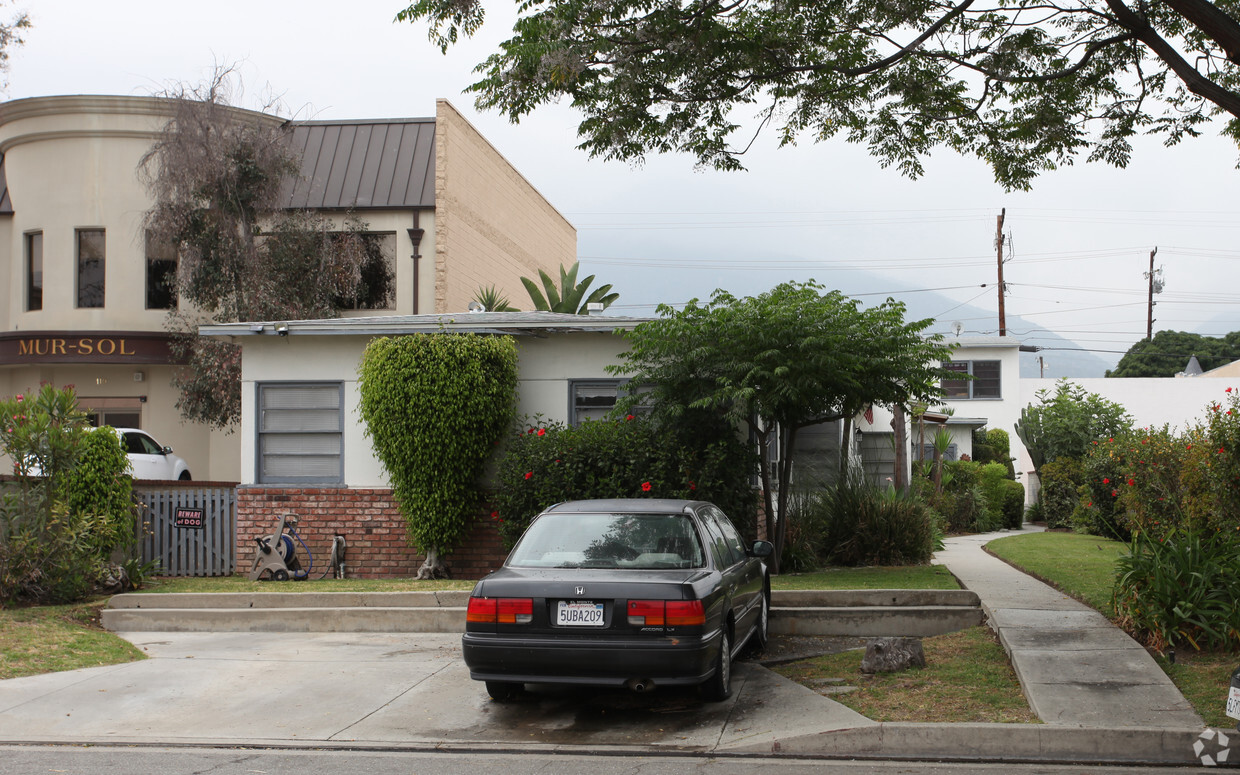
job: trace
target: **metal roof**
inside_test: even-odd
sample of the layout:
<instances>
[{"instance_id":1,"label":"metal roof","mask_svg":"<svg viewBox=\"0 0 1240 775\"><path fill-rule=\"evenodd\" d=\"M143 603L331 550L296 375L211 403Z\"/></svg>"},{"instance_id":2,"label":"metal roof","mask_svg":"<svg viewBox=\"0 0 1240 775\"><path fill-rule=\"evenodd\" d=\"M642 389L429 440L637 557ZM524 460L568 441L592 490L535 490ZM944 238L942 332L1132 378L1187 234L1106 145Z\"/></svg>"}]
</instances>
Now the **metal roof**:
<instances>
[{"instance_id":1,"label":"metal roof","mask_svg":"<svg viewBox=\"0 0 1240 775\"><path fill-rule=\"evenodd\" d=\"M406 119L345 121L308 121L292 123L292 145L301 155L301 168L297 177L286 187L285 206L290 208L327 209L357 209L434 208L435 156L434 152L435 118L411 118Z\"/></svg>"},{"instance_id":2,"label":"metal roof","mask_svg":"<svg viewBox=\"0 0 1240 775\"><path fill-rule=\"evenodd\" d=\"M439 314L374 316L369 317L290 321L261 321L204 325L199 328L200 335L225 337L272 335L307 336L358 336L405 335L436 332L542 336L551 333L580 332L611 332L631 329L652 318L616 317L601 315L579 315L544 312L464 312Z\"/></svg>"}]
</instances>

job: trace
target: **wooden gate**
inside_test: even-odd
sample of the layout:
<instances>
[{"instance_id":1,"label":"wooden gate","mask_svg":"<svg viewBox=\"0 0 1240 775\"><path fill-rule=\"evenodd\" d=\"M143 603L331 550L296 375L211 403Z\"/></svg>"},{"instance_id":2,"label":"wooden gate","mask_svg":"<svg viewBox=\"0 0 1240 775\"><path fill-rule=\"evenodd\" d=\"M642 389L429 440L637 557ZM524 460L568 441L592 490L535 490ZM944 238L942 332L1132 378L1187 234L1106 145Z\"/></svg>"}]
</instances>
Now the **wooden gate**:
<instances>
[{"instance_id":1,"label":"wooden gate","mask_svg":"<svg viewBox=\"0 0 1240 775\"><path fill-rule=\"evenodd\" d=\"M230 576L235 570L236 489L234 485L218 483L176 482L134 482L134 495L142 505L142 561L159 561L158 575L181 576Z\"/></svg>"}]
</instances>

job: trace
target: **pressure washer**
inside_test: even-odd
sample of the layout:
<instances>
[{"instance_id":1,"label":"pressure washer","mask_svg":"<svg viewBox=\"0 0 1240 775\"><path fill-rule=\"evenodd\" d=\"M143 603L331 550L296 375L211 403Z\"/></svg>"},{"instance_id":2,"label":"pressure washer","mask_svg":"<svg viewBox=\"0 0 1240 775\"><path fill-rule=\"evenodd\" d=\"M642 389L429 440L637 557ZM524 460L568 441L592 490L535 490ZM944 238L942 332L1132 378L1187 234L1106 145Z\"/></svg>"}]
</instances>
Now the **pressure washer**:
<instances>
[{"instance_id":1,"label":"pressure washer","mask_svg":"<svg viewBox=\"0 0 1240 775\"><path fill-rule=\"evenodd\" d=\"M277 529L272 535L254 538L258 548L249 576L250 581L258 581L267 573L271 580L280 581L294 580L299 581L308 579L314 566L313 555L296 530L299 518L294 514L284 514L279 517ZM330 563L319 578L325 578L329 572L336 578L344 579L345 575L345 558L346 544L344 535L336 534L332 542ZM303 570L297 554L294 538L308 557L308 567Z\"/></svg>"}]
</instances>

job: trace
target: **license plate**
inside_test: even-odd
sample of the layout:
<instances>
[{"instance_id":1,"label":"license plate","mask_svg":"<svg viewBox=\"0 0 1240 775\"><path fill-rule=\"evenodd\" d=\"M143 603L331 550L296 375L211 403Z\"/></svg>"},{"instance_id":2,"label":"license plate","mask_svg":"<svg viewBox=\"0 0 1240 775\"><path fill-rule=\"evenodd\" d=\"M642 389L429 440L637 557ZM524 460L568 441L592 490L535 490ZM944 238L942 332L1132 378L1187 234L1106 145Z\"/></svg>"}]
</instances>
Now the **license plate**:
<instances>
[{"instance_id":1,"label":"license plate","mask_svg":"<svg viewBox=\"0 0 1240 775\"><path fill-rule=\"evenodd\" d=\"M600 627L604 625L604 608L602 603L587 601L559 601L557 611L556 624L560 626L587 626Z\"/></svg>"},{"instance_id":2,"label":"license plate","mask_svg":"<svg viewBox=\"0 0 1240 775\"><path fill-rule=\"evenodd\" d=\"M1232 718L1240 720L1240 687L1235 686L1231 686L1229 696L1226 705L1226 715Z\"/></svg>"}]
</instances>

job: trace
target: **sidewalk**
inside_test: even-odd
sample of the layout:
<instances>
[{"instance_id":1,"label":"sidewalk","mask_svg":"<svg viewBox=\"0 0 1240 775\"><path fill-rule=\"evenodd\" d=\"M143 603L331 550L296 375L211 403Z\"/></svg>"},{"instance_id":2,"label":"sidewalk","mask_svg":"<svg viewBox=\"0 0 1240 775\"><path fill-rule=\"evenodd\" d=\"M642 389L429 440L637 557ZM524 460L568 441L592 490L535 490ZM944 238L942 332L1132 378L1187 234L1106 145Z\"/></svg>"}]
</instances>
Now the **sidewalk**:
<instances>
[{"instance_id":1,"label":"sidewalk","mask_svg":"<svg viewBox=\"0 0 1240 775\"><path fill-rule=\"evenodd\" d=\"M985 543L1018 531L947 538L945 549L934 556L934 561L947 567L967 589L977 593L990 623L1008 653L1032 710L1047 724L1096 728L1118 728L1201 729L1203 722L1146 650L1096 611L1016 569L981 549Z\"/></svg>"},{"instance_id":2,"label":"sidewalk","mask_svg":"<svg viewBox=\"0 0 1240 775\"><path fill-rule=\"evenodd\" d=\"M983 553L985 536L951 540L939 559L978 594L995 622L1042 724L947 724L879 723L750 662L737 662L732 700L703 705L692 690L663 689L649 694L535 687L515 704L492 703L461 662L458 633L121 633L151 657L141 662L0 681L0 743L209 745L453 750L590 751L732 755L800 755L855 759L1201 764L1193 748L1203 725L1146 653L1098 615Z\"/></svg>"}]
</instances>

